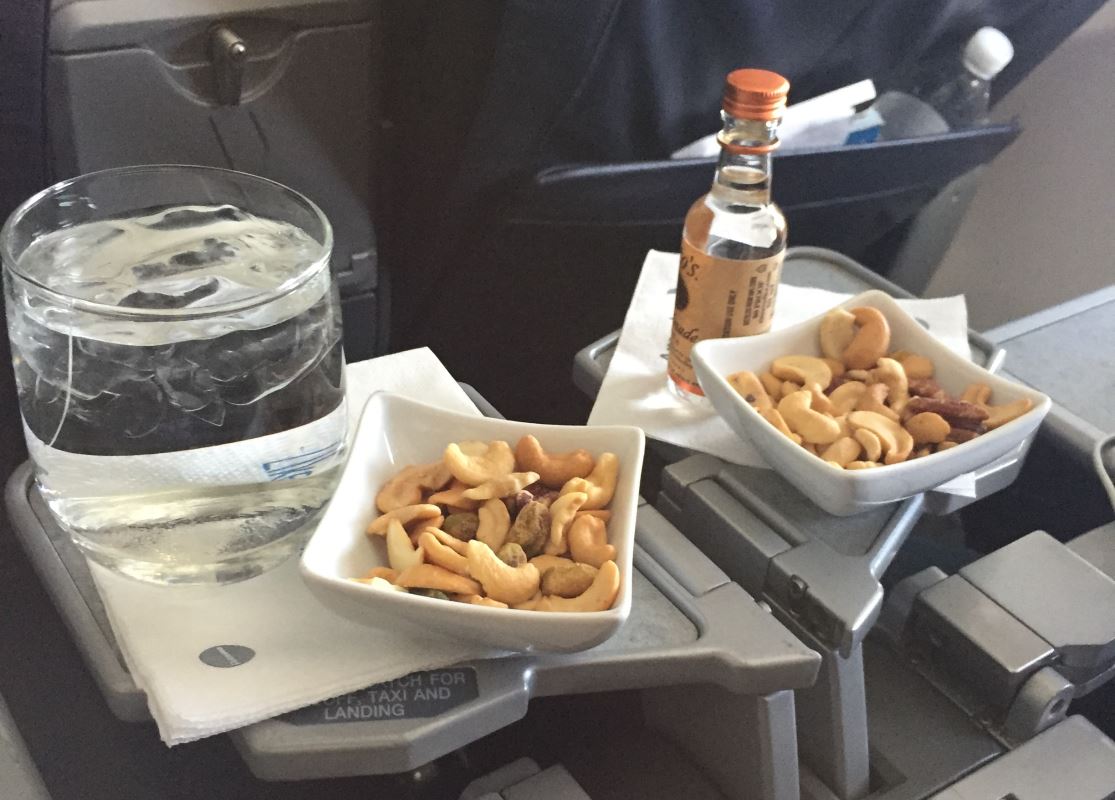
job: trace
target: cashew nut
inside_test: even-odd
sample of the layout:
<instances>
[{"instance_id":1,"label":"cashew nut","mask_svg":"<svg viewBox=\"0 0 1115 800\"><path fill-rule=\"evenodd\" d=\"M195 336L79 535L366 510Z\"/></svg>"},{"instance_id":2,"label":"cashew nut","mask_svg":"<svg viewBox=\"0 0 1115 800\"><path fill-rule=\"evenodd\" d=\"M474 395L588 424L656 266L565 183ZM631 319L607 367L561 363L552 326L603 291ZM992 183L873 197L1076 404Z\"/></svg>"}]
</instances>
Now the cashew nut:
<instances>
[{"instance_id":1,"label":"cashew nut","mask_svg":"<svg viewBox=\"0 0 1115 800\"><path fill-rule=\"evenodd\" d=\"M841 361L845 350L855 337L855 316L847 310L840 308L835 308L828 312L822 319L820 326L819 343L824 356Z\"/></svg>"},{"instance_id":2,"label":"cashew nut","mask_svg":"<svg viewBox=\"0 0 1115 800\"><path fill-rule=\"evenodd\" d=\"M844 376L846 380L853 380L862 382L866 384L871 381L870 371L865 369L850 369L846 371Z\"/></svg>"},{"instance_id":3,"label":"cashew nut","mask_svg":"<svg viewBox=\"0 0 1115 800\"><path fill-rule=\"evenodd\" d=\"M472 487L467 484L454 478L452 484L441 491L431 495L426 501L432 504L444 505L454 508L471 511L479 507L479 501L471 500L463 497L463 493Z\"/></svg>"},{"instance_id":4,"label":"cashew nut","mask_svg":"<svg viewBox=\"0 0 1115 800\"><path fill-rule=\"evenodd\" d=\"M842 467L847 464L858 459L861 451L861 445L855 438L841 437L834 442L820 454L821 458L829 462L833 462L838 466Z\"/></svg>"},{"instance_id":5,"label":"cashew nut","mask_svg":"<svg viewBox=\"0 0 1115 800\"><path fill-rule=\"evenodd\" d=\"M555 595L566 598L576 597L588 590L596 576L597 568L585 563L575 563L568 566L548 570L542 577L540 587L543 595Z\"/></svg>"},{"instance_id":6,"label":"cashew nut","mask_svg":"<svg viewBox=\"0 0 1115 800\"><path fill-rule=\"evenodd\" d=\"M913 437L897 422L881 414L870 411L853 411L848 416L848 421L855 428L864 428L875 434L879 439L885 453L884 464L891 464L898 463L907 459L912 451L914 444Z\"/></svg>"},{"instance_id":7,"label":"cashew nut","mask_svg":"<svg viewBox=\"0 0 1115 800\"><path fill-rule=\"evenodd\" d=\"M440 529L444 525L445 519L443 515L439 514L437 516L428 518L422 517L416 517L415 519L402 523L413 541L421 531L428 527L436 528Z\"/></svg>"},{"instance_id":8,"label":"cashew nut","mask_svg":"<svg viewBox=\"0 0 1115 800\"><path fill-rule=\"evenodd\" d=\"M466 553L466 548L465 541L459 539L446 532L440 528L428 527L423 530L428 532L442 544L448 547L458 554L464 556Z\"/></svg>"},{"instance_id":9,"label":"cashew nut","mask_svg":"<svg viewBox=\"0 0 1115 800\"><path fill-rule=\"evenodd\" d=\"M777 409L759 410L760 415L776 428L780 432L796 444L802 444L802 437L790 430L782 416Z\"/></svg>"},{"instance_id":10,"label":"cashew nut","mask_svg":"<svg viewBox=\"0 0 1115 800\"><path fill-rule=\"evenodd\" d=\"M395 584L408 589L429 589L441 591L447 594L479 594L481 590L480 584L469 578L455 573L437 565L424 563L413 566L401 572Z\"/></svg>"},{"instance_id":11,"label":"cashew nut","mask_svg":"<svg viewBox=\"0 0 1115 800\"><path fill-rule=\"evenodd\" d=\"M615 600L620 588L620 572L614 561L606 561L599 568L591 586L583 593L573 598L564 598L554 595L541 597L533 606L536 610L558 612L580 612L603 611L609 609Z\"/></svg>"},{"instance_id":12,"label":"cashew nut","mask_svg":"<svg viewBox=\"0 0 1115 800\"><path fill-rule=\"evenodd\" d=\"M806 390L802 390L785 397L780 401L777 409L790 429L801 436L804 442L815 444L830 444L840 437L841 431L840 424L834 419L811 409L812 393Z\"/></svg>"},{"instance_id":13,"label":"cashew nut","mask_svg":"<svg viewBox=\"0 0 1115 800\"><path fill-rule=\"evenodd\" d=\"M936 448L937 452L942 452L955 447L959 444L958 442L946 440L946 441L939 443Z\"/></svg>"},{"instance_id":14,"label":"cashew nut","mask_svg":"<svg viewBox=\"0 0 1115 800\"><path fill-rule=\"evenodd\" d=\"M586 492L571 492L560 496L550 505L550 513L551 519L549 537L544 547L544 552L553 555L559 555L567 551L568 546L566 542L566 529L573 520L576 513L590 498Z\"/></svg>"},{"instance_id":15,"label":"cashew nut","mask_svg":"<svg viewBox=\"0 0 1115 800\"><path fill-rule=\"evenodd\" d=\"M760 373L759 378L760 382L766 390L773 403L781 398L781 393L782 381L769 372Z\"/></svg>"},{"instance_id":16,"label":"cashew nut","mask_svg":"<svg viewBox=\"0 0 1115 800\"><path fill-rule=\"evenodd\" d=\"M386 483L381 489L376 498L376 505L381 512L387 512L397 508L422 503L422 489L436 490L443 487L452 477L442 460L425 465L413 465L405 468Z\"/></svg>"},{"instance_id":17,"label":"cashew nut","mask_svg":"<svg viewBox=\"0 0 1115 800\"><path fill-rule=\"evenodd\" d=\"M907 376L900 363L892 359L884 357L878 360L878 365L872 372L873 379L887 386L888 390L887 398L890 406L896 413L900 414L909 400L908 381Z\"/></svg>"},{"instance_id":18,"label":"cashew nut","mask_svg":"<svg viewBox=\"0 0 1115 800\"><path fill-rule=\"evenodd\" d=\"M545 452L538 440L532 434L521 437L516 447L515 454L519 470L537 472L541 482L551 488L559 488L567 481L573 478L587 476L592 470L595 464L591 453L583 448L562 454L553 454Z\"/></svg>"},{"instance_id":19,"label":"cashew nut","mask_svg":"<svg viewBox=\"0 0 1115 800\"><path fill-rule=\"evenodd\" d=\"M590 510L579 510L575 516L594 516L599 518L607 524L611 518L611 511L607 509L592 509Z\"/></svg>"},{"instance_id":20,"label":"cashew nut","mask_svg":"<svg viewBox=\"0 0 1115 800\"><path fill-rule=\"evenodd\" d=\"M911 417L905 424L906 428L912 436L916 445L935 444L944 442L951 430L951 424L936 412L921 412Z\"/></svg>"},{"instance_id":21,"label":"cashew nut","mask_svg":"<svg viewBox=\"0 0 1115 800\"><path fill-rule=\"evenodd\" d=\"M842 361L833 358L825 357L821 359L830 369L833 379L844 376L846 368Z\"/></svg>"},{"instance_id":22,"label":"cashew nut","mask_svg":"<svg viewBox=\"0 0 1115 800\"><path fill-rule=\"evenodd\" d=\"M462 496L467 499L478 500L486 500L503 497L514 494L521 490L526 486L538 481L539 477L538 472L512 472L485 482L465 491Z\"/></svg>"},{"instance_id":23,"label":"cashew nut","mask_svg":"<svg viewBox=\"0 0 1115 800\"><path fill-rule=\"evenodd\" d=\"M598 567L606 561L614 561L616 554L615 547L607 543L606 527L601 520L591 517L583 517L574 521L568 534L569 544L569 549L574 561Z\"/></svg>"},{"instance_id":24,"label":"cashew nut","mask_svg":"<svg viewBox=\"0 0 1115 800\"><path fill-rule=\"evenodd\" d=\"M802 385L792 381L784 381L781 387L781 399L797 391L801 391L804 387Z\"/></svg>"},{"instance_id":25,"label":"cashew nut","mask_svg":"<svg viewBox=\"0 0 1115 800\"><path fill-rule=\"evenodd\" d=\"M862 447L867 461L878 462L882 456L882 445L878 436L869 430L861 428L853 431L853 436Z\"/></svg>"},{"instance_id":26,"label":"cashew nut","mask_svg":"<svg viewBox=\"0 0 1115 800\"><path fill-rule=\"evenodd\" d=\"M385 534L388 530L389 525L392 520L400 521L400 528L422 519L432 519L441 515L441 510L437 505L429 504L416 504L393 509L378 517L369 524L366 530L366 534Z\"/></svg>"},{"instance_id":27,"label":"cashew nut","mask_svg":"<svg viewBox=\"0 0 1115 800\"><path fill-rule=\"evenodd\" d=\"M874 366L879 359L887 353L890 342L890 330L888 322L882 312L872 307L858 307L851 310L856 322L860 326L852 340L840 356L849 369L868 369Z\"/></svg>"},{"instance_id":28,"label":"cashew nut","mask_svg":"<svg viewBox=\"0 0 1115 800\"><path fill-rule=\"evenodd\" d=\"M527 600L520 603L513 604L511 607L515 609L528 610L537 610L537 605L542 598L541 591L538 591Z\"/></svg>"},{"instance_id":29,"label":"cashew nut","mask_svg":"<svg viewBox=\"0 0 1115 800\"><path fill-rule=\"evenodd\" d=\"M386 544L389 566L399 574L411 567L424 563L424 548L414 546L402 525L397 519L390 519L386 535Z\"/></svg>"},{"instance_id":30,"label":"cashew nut","mask_svg":"<svg viewBox=\"0 0 1115 800\"><path fill-rule=\"evenodd\" d=\"M398 572L388 567L378 566L369 570L367 573L357 580L369 581L374 578L379 578L392 583L397 579Z\"/></svg>"},{"instance_id":31,"label":"cashew nut","mask_svg":"<svg viewBox=\"0 0 1115 800\"><path fill-rule=\"evenodd\" d=\"M351 579L356 582L363 583L378 590L385 591L389 591L406 592L407 590L381 577L375 576L376 577Z\"/></svg>"},{"instance_id":32,"label":"cashew nut","mask_svg":"<svg viewBox=\"0 0 1115 800\"><path fill-rule=\"evenodd\" d=\"M933 362L929 358L913 353L900 353L892 356L902 367L908 379L924 379L933 377L935 370Z\"/></svg>"},{"instance_id":33,"label":"cashew nut","mask_svg":"<svg viewBox=\"0 0 1115 800\"><path fill-rule=\"evenodd\" d=\"M960 400L979 405L986 405L990 398L991 392L991 388L984 384L974 383L967 386L961 396Z\"/></svg>"},{"instance_id":34,"label":"cashew nut","mask_svg":"<svg viewBox=\"0 0 1115 800\"><path fill-rule=\"evenodd\" d=\"M511 523L510 515L505 503L500 498L494 498L486 501L477 511L479 523L475 538L482 542L495 551L501 547L506 539Z\"/></svg>"},{"instance_id":35,"label":"cashew nut","mask_svg":"<svg viewBox=\"0 0 1115 800\"><path fill-rule=\"evenodd\" d=\"M854 409L867 388L865 383L858 381L846 381L831 392L829 399L833 407L833 413L838 416L845 414Z\"/></svg>"},{"instance_id":36,"label":"cashew nut","mask_svg":"<svg viewBox=\"0 0 1115 800\"><path fill-rule=\"evenodd\" d=\"M619 465L619 459L615 454L605 452L599 457L593 470L586 478L574 478L567 482L561 489L562 496L574 492L583 492L588 495L588 499L581 507L586 510L601 509L608 505L611 501L617 484Z\"/></svg>"},{"instance_id":37,"label":"cashew nut","mask_svg":"<svg viewBox=\"0 0 1115 800\"><path fill-rule=\"evenodd\" d=\"M878 462L872 461L854 461L845 465L844 469L851 470L869 469L881 466Z\"/></svg>"},{"instance_id":38,"label":"cashew nut","mask_svg":"<svg viewBox=\"0 0 1115 800\"><path fill-rule=\"evenodd\" d=\"M1029 411L1033 405L1032 401L1028 398L1021 398L1013 402L1001 405L987 407L989 414L984 423L987 429L991 430L999 427Z\"/></svg>"},{"instance_id":39,"label":"cashew nut","mask_svg":"<svg viewBox=\"0 0 1115 800\"><path fill-rule=\"evenodd\" d=\"M502 562L488 546L473 539L468 544L468 560L470 573L482 586L485 594L493 599L512 605L525 602L539 591L540 575L536 566L529 562L519 567L512 567ZM481 593L479 587L473 594Z\"/></svg>"},{"instance_id":40,"label":"cashew nut","mask_svg":"<svg viewBox=\"0 0 1115 800\"><path fill-rule=\"evenodd\" d=\"M435 537L430 528L419 533L418 544L425 552L425 560L429 563L439 566L461 575L468 575L468 562L466 557L458 553L451 547L441 542Z\"/></svg>"},{"instance_id":41,"label":"cashew nut","mask_svg":"<svg viewBox=\"0 0 1115 800\"><path fill-rule=\"evenodd\" d=\"M900 419L899 414L884 403L890 389L884 383L873 383L867 387L856 404L855 410L877 413L896 422Z\"/></svg>"},{"instance_id":42,"label":"cashew nut","mask_svg":"<svg viewBox=\"0 0 1115 800\"><path fill-rule=\"evenodd\" d=\"M773 403L769 394L757 376L749 371L741 371L728 376L727 381L738 394L747 402L757 409L762 408L773 408Z\"/></svg>"},{"instance_id":43,"label":"cashew nut","mask_svg":"<svg viewBox=\"0 0 1115 800\"><path fill-rule=\"evenodd\" d=\"M777 377L807 386L813 383L818 384L822 391L828 387L832 379L832 369L820 358L801 355L792 355L775 359L770 370Z\"/></svg>"},{"instance_id":44,"label":"cashew nut","mask_svg":"<svg viewBox=\"0 0 1115 800\"><path fill-rule=\"evenodd\" d=\"M835 415L835 409L829 397L825 395L819 384L815 383L809 383L804 388L810 391L813 397L811 408L818 412L831 415Z\"/></svg>"},{"instance_id":45,"label":"cashew nut","mask_svg":"<svg viewBox=\"0 0 1115 800\"><path fill-rule=\"evenodd\" d=\"M443 459L453 476L464 483L475 486L500 478L512 472L515 468L515 456L508 443L498 439L487 444L476 442L451 443L445 449Z\"/></svg>"}]
</instances>

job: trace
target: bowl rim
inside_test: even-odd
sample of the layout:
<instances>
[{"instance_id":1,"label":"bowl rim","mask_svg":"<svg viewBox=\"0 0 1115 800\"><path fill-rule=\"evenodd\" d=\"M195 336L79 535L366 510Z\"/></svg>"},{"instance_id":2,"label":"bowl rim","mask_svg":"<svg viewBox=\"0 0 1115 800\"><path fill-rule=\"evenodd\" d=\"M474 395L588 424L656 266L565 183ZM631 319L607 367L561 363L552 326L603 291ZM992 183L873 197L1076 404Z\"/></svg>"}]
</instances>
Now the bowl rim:
<instances>
[{"instance_id":1,"label":"bowl rim","mask_svg":"<svg viewBox=\"0 0 1115 800\"><path fill-rule=\"evenodd\" d=\"M939 367L942 360L964 372L973 371L982 376L992 388L1007 386L1032 400L1033 408L996 429L980 434L973 442L995 443L1008 438L1020 427L1031 422L1037 413L1038 424L1053 404L1047 395L1020 382L1008 380L961 356L931 334L890 295L881 290L872 289L851 297L799 323L771 332L770 336L790 338L818 326L825 315L837 308L850 308L865 305L876 307L886 315L890 324L894 315L902 317L916 333L916 337L928 343L933 352L918 352L933 358L935 367ZM817 457L780 434L775 441L799 463L835 480L863 484L911 476L925 469L927 463L939 465L959 460L973 450L961 450L967 442L943 452L936 452L924 457L864 470L836 470ZM735 405L743 409L746 417L754 425L761 424L778 433L762 416L731 387L725 376L714 370L704 354L735 349L749 349L766 341L756 337L731 338L702 340L694 346L694 359L700 361ZM954 477L970 470L965 469L955 473Z\"/></svg>"},{"instance_id":2,"label":"bowl rim","mask_svg":"<svg viewBox=\"0 0 1115 800\"><path fill-rule=\"evenodd\" d=\"M530 429L539 432L550 430L602 432L631 437L636 456L630 530L623 533L629 540L625 564L617 564L622 570L620 591L611 608L592 612L539 612L529 609L500 608L462 603L450 603L447 612L469 614L478 619L507 620L507 612L515 612L520 620L530 615L540 623L565 624L578 620L583 626L616 616L620 621L628 617L633 600L633 578L636 517L638 506L641 470L645 449L645 433L640 427L620 425L598 426L524 422L453 410L387 390L380 390L369 395L361 410L356 428L350 442L337 486L338 490L357 450L358 442L370 419L369 410L376 404L400 404L412 410L446 416L466 423ZM328 537L318 536L340 491L335 491L299 557L299 571L304 579L340 592L355 600L370 600L384 606L396 604L428 609L431 603L445 604L445 601L402 592L389 592L351 579L317 569L310 563ZM364 536L359 530L355 535Z\"/></svg>"}]
</instances>

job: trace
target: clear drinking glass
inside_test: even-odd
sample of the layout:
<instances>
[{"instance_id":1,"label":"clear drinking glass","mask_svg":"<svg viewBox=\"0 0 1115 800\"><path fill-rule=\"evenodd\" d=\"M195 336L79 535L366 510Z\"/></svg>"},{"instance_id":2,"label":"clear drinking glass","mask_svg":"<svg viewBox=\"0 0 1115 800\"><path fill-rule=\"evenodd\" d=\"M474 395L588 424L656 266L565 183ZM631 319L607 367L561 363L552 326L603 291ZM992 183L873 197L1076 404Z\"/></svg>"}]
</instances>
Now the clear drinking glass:
<instances>
[{"instance_id":1,"label":"clear drinking glass","mask_svg":"<svg viewBox=\"0 0 1115 800\"><path fill-rule=\"evenodd\" d=\"M339 299L329 271L333 232L321 211L305 197L275 182L233 171L187 166L142 166L108 170L64 181L32 197L12 214L0 234L8 330L25 434L40 490L55 518L92 560L135 578L160 583L228 582L250 577L284 561L298 546L335 486L343 456L346 426Z\"/></svg>"}]
</instances>

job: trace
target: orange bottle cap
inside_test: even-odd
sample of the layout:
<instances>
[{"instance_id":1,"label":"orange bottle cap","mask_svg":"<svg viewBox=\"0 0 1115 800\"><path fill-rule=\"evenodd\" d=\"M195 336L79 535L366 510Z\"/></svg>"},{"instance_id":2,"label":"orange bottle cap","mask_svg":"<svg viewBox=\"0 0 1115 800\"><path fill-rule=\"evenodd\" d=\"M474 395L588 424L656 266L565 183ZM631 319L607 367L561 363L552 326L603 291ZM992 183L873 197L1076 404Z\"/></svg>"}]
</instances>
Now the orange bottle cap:
<instances>
[{"instance_id":1,"label":"orange bottle cap","mask_svg":"<svg viewBox=\"0 0 1115 800\"><path fill-rule=\"evenodd\" d=\"M784 110L789 89L788 79L772 71L748 68L735 70L728 74L725 84L722 103L723 110L730 116L739 119L772 120L781 118Z\"/></svg>"}]
</instances>

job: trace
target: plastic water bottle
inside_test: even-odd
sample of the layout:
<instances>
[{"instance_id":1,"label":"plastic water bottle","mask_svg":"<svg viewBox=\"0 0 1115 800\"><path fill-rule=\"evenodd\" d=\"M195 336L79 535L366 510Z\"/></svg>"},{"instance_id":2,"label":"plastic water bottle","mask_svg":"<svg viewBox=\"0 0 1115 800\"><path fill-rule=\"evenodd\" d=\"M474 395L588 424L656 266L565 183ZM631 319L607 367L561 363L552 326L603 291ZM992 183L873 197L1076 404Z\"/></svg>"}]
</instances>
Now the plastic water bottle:
<instances>
[{"instance_id":1,"label":"plastic water bottle","mask_svg":"<svg viewBox=\"0 0 1115 800\"><path fill-rule=\"evenodd\" d=\"M1000 31L991 27L982 27L970 38L962 53L960 74L931 90L923 99L939 113L952 130L985 124L988 120L991 82L1013 58L1013 48L1008 38Z\"/></svg>"},{"instance_id":2,"label":"plastic water bottle","mask_svg":"<svg viewBox=\"0 0 1115 800\"><path fill-rule=\"evenodd\" d=\"M958 64L951 62L943 69L938 67L924 74L907 91L890 91L881 95L874 106L884 119L881 138L890 140L932 135L985 124L988 118L991 82L1013 58L1013 47L1004 33L992 27L982 27L970 38L965 46Z\"/></svg>"}]
</instances>

